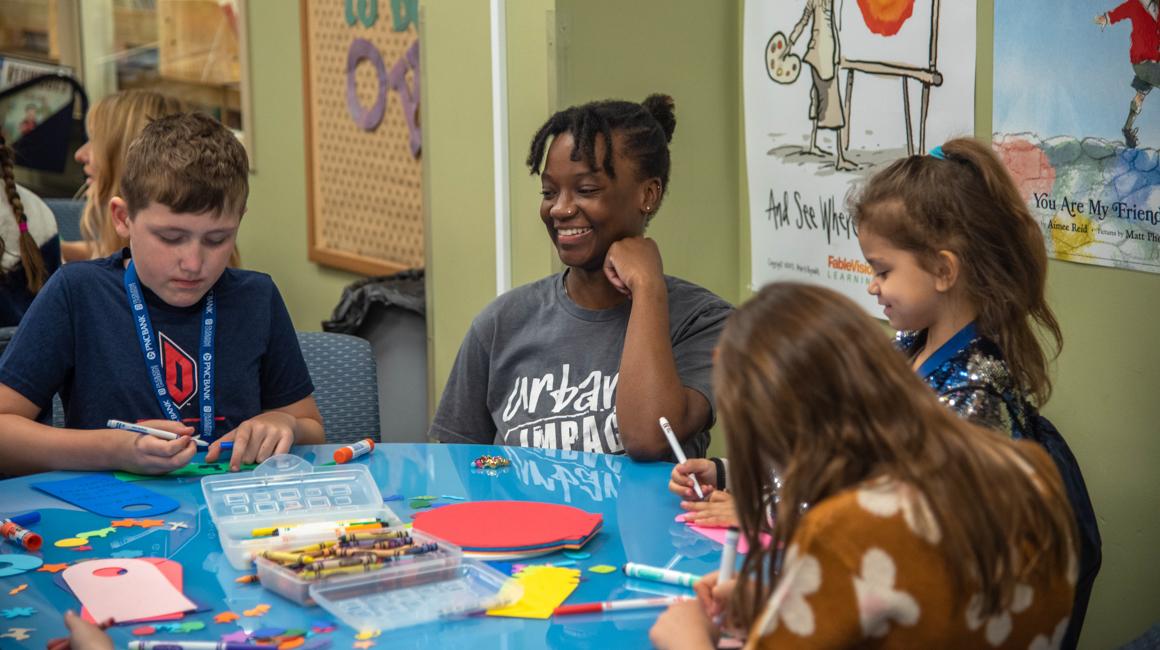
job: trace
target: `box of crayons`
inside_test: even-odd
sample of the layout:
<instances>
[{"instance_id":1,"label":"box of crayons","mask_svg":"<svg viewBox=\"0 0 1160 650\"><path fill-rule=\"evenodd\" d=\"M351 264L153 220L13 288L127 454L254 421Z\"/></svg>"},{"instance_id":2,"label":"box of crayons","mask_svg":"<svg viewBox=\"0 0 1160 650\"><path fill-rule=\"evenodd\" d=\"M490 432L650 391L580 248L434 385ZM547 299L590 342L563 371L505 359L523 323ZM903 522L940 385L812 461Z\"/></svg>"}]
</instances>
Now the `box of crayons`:
<instances>
[{"instance_id":1,"label":"box of crayons","mask_svg":"<svg viewBox=\"0 0 1160 650\"><path fill-rule=\"evenodd\" d=\"M264 551L283 551L333 540L340 534L399 525L401 521L383 502L378 488L367 466L352 464L315 467L302 458L287 454L272 457L251 471L204 477L201 482L205 500L225 555L234 568L245 571Z\"/></svg>"},{"instance_id":2,"label":"box of crayons","mask_svg":"<svg viewBox=\"0 0 1160 650\"><path fill-rule=\"evenodd\" d=\"M402 526L339 530L327 539L280 550L265 550L255 560L258 578L263 587L303 605L315 605L312 594L317 586L384 580L398 574L411 575L420 567L453 567L462 561L462 550L456 546L424 533Z\"/></svg>"}]
</instances>

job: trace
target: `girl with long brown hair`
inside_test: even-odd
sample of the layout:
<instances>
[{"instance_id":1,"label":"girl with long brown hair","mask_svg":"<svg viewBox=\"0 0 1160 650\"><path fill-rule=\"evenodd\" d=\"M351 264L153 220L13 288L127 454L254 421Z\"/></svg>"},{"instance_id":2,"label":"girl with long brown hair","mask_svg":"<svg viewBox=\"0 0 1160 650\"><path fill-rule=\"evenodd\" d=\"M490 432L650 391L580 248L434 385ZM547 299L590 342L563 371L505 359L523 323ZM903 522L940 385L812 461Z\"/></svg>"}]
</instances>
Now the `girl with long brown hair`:
<instances>
[{"instance_id":1,"label":"girl with long brown hair","mask_svg":"<svg viewBox=\"0 0 1160 650\"><path fill-rule=\"evenodd\" d=\"M973 425L940 405L871 318L851 301L828 289L802 284L770 284L731 317L720 340L713 383L731 460L730 472L741 530L751 549L735 581L717 586L714 573L697 585L700 601L674 606L658 620L651 638L661 648L708 647L717 631L710 618L723 613L732 627L749 630L748 647L852 647L870 643L882 648L1026 648L1034 642L1049 644L1066 629L1074 583L1073 520L1056 467L1039 447ZM773 544L762 546L762 534L771 535Z\"/></svg>"},{"instance_id":2,"label":"girl with long brown hair","mask_svg":"<svg viewBox=\"0 0 1160 650\"><path fill-rule=\"evenodd\" d=\"M34 298L49 277L60 265L61 255L56 223L51 211L39 197L16 183L14 175L15 157L0 135L0 190L4 195L0 202L0 327L16 326Z\"/></svg>"}]
</instances>

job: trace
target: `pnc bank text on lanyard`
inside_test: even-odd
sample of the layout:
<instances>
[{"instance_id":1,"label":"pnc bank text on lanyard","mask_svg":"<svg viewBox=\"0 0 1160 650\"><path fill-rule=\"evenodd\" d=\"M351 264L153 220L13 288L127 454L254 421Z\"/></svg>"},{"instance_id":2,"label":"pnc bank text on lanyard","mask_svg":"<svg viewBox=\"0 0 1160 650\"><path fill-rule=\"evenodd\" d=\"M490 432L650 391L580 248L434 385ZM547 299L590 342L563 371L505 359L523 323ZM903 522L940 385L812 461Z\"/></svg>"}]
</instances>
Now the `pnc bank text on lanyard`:
<instances>
[{"instance_id":1,"label":"pnc bank text on lanyard","mask_svg":"<svg viewBox=\"0 0 1160 650\"><path fill-rule=\"evenodd\" d=\"M163 412L168 419L178 422L182 421L180 410L168 394L157 342L133 261L131 259L124 273L124 284L131 308L131 314L153 388ZM199 347L198 364L201 436L204 440L212 438L215 426L215 406L213 385L214 367L214 342L216 322L216 313L214 292L212 288L207 294L202 319L202 330Z\"/></svg>"}]
</instances>

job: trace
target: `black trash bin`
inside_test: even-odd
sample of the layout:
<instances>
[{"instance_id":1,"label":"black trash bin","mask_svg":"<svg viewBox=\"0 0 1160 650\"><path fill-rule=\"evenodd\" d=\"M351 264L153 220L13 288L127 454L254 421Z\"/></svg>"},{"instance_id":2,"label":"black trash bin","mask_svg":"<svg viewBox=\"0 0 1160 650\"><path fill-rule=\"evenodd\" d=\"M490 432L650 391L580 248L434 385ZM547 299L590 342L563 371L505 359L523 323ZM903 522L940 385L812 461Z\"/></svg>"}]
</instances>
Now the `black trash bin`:
<instances>
[{"instance_id":1,"label":"black trash bin","mask_svg":"<svg viewBox=\"0 0 1160 650\"><path fill-rule=\"evenodd\" d=\"M353 334L369 341L375 354L379 394L380 423L383 429L381 439L385 442L427 442L428 416L428 402L425 277L423 269L413 269L391 275L365 278L353 283L346 288L330 319L322 323L323 331Z\"/></svg>"}]
</instances>

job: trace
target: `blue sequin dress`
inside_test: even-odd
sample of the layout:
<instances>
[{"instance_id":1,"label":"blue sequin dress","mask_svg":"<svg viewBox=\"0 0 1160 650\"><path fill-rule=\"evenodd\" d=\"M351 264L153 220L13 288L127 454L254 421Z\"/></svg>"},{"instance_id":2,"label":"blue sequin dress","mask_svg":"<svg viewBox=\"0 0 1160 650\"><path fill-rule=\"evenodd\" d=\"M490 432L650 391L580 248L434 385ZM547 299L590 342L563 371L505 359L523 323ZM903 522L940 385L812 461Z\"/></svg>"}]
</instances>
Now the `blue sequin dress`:
<instances>
[{"instance_id":1,"label":"blue sequin dress","mask_svg":"<svg viewBox=\"0 0 1160 650\"><path fill-rule=\"evenodd\" d=\"M1010 372L999 348L993 341L977 333L974 322L964 327L929 357L918 369L919 376L934 389L941 402L972 422L1005 432L1015 438L1025 437L1037 412L1024 391L1020 390ZM895 345L911 359L925 346L927 330L898 332Z\"/></svg>"}]
</instances>

